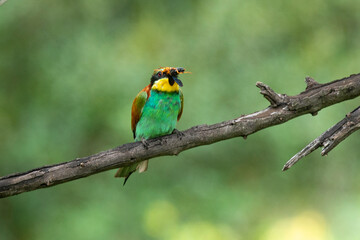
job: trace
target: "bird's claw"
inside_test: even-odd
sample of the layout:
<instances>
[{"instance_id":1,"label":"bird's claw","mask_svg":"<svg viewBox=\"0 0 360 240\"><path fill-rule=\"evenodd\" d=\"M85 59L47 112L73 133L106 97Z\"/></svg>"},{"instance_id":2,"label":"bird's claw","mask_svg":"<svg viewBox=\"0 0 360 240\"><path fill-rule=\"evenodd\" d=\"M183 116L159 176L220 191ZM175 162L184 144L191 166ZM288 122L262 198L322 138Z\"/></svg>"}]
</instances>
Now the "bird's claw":
<instances>
[{"instance_id":1,"label":"bird's claw","mask_svg":"<svg viewBox=\"0 0 360 240\"><path fill-rule=\"evenodd\" d=\"M148 149L149 148L149 144L146 139L142 138L141 141L145 149Z\"/></svg>"},{"instance_id":2,"label":"bird's claw","mask_svg":"<svg viewBox=\"0 0 360 240\"><path fill-rule=\"evenodd\" d=\"M183 136L184 138L185 134L182 132L176 129L174 129L172 133L177 135L177 137L181 140Z\"/></svg>"}]
</instances>

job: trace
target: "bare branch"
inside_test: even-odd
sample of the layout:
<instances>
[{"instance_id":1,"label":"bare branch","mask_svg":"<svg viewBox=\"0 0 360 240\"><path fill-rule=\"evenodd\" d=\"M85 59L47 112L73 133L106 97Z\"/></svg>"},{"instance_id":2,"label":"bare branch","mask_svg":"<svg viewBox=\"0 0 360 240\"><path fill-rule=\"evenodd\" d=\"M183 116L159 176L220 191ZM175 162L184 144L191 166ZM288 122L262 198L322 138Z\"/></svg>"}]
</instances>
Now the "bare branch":
<instances>
[{"instance_id":1,"label":"bare branch","mask_svg":"<svg viewBox=\"0 0 360 240\"><path fill-rule=\"evenodd\" d=\"M309 113L313 114L326 107L340 102L354 98L360 95L360 73L343 79L338 80L325 84L308 84L307 90L295 96L287 96L283 94L277 94L265 84L258 82L257 86L261 89L261 93L268 99L273 107L269 107L263 110L231 120L211 125L199 125L182 132L183 136L179 137L177 133L157 138L148 140L149 146L146 150L141 142L128 143L113 149L102 152L88 157L80 158L71 161L49 166L42 167L25 172L13 174L0 178L0 197L6 197L41 188L52 186L84 177L104 171L129 165L143 160L166 155L176 155L185 150L199 146L210 144L227 139L241 136L245 137L258 131L265 128L284 123L296 117Z\"/></svg>"},{"instance_id":2,"label":"bare branch","mask_svg":"<svg viewBox=\"0 0 360 240\"><path fill-rule=\"evenodd\" d=\"M310 77L306 77L305 80L305 81L307 85L306 90L313 88L319 87L321 84L317 83L314 79Z\"/></svg>"},{"instance_id":3,"label":"bare branch","mask_svg":"<svg viewBox=\"0 0 360 240\"><path fill-rule=\"evenodd\" d=\"M336 124L321 135L309 144L303 149L298 153L291 158L283 167L283 171L287 170L301 159L315 150L320 147L324 147L321 153L322 156L326 155L335 147L342 141L354 132L360 128L360 106L353 111L351 113L347 114L345 118Z\"/></svg>"},{"instance_id":4,"label":"bare branch","mask_svg":"<svg viewBox=\"0 0 360 240\"><path fill-rule=\"evenodd\" d=\"M350 113L345 116L347 117L343 120L346 120L344 124L341 124L341 128L330 137L329 136L325 142L324 140L324 145L323 143L324 148L321 153L322 156L326 155L342 141L352 134L354 132L360 129L360 105L359 107Z\"/></svg>"},{"instance_id":5,"label":"bare branch","mask_svg":"<svg viewBox=\"0 0 360 240\"><path fill-rule=\"evenodd\" d=\"M275 107L279 106L288 102L288 99L286 95L282 94L278 94L268 86L265 84L261 82L257 82L256 85L257 87L261 89L260 93L270 102L271 106L271 107Z\"/></svg>"},{"instance_id":6,"label":"bare branch","mask_svg":"<svg viewBox=\"0 0 360 240\"><path fill-rule=\"evenodd\" d=\"M7 0L0 0L0 6L4 4Z\"/></svg>"}]
</instances>

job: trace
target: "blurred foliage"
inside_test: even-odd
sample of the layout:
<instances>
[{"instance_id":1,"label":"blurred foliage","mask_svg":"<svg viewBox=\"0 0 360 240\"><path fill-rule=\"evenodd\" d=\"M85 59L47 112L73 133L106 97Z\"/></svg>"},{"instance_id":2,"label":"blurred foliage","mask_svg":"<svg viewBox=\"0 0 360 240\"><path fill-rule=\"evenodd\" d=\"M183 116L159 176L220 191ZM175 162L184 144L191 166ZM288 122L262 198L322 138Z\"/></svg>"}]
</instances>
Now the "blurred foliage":
<instances>
[{"instance_id":1,"label":"blurred foliage","mask_svg":"<svg viewBox=\"0 0 360 240\"><path fill-rule=\"evenodd\" d=\"M0 176L90 155L132 141L130 126L130 109L133 98L148 82L153 69L159 66L182 66L193 73L183 76L185 101L184 114L177 128L182 130L198 124L209 124L230 119L265 108L269 104L258 92L254 82L262 81L273 87L275 91L292 95L305 90L304 77L309 75L322 83L359 73L360 51L360 2L347 0L264 1L236 0L129 1L71 0L53 1L18 1L7 1L0 9ZM246 141L238 138L186 151L175 157L164 157L151 160L149 171L143 174L134 174L124 188L121 181L113 178L114 170L47 189L32 192L0 200L0 240L27 239L215 239L300 239L356 239L358 235L360 200L359 150L360 138L357 132L324 158L318 150L286 173L281 172L282 166L289 158L359 104L357 99L322 110L316 117L304 116L279 126L266 129L250 136Z\"/></svg>"}]
</instances>

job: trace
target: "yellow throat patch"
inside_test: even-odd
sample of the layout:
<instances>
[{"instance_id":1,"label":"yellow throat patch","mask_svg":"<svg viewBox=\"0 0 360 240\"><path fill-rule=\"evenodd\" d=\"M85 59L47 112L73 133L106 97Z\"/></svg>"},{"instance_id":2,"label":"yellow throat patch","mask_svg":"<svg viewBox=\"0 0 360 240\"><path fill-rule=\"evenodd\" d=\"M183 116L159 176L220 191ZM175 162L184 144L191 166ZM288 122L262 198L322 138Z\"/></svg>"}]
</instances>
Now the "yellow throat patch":
<instances>
[{"instance_id":1,"label":"yellow throat patch","mask_svg":"<svg viewBox=\"0 0 360 240\"><path fill-rule=\"evenodd\" d=\"M165 92L178 92L179 90L179 86L175 81L174 84L171 86L169 83L168 78L163 78L158 80L156 80L151 89L154 90Z\"/></svg>"}]
</instances>

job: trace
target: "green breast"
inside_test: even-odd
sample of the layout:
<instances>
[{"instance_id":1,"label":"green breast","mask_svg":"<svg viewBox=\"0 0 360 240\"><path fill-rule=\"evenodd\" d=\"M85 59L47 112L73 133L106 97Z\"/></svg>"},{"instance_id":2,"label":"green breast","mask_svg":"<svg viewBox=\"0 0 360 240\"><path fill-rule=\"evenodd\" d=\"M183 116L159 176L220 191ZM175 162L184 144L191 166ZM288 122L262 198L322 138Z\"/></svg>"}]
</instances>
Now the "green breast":
<instances>
[{"instance_id":1,"label":"green breast","mask_svg":"<svg viewBox=\"0 0 360 240\"><path fill-rule=\"evenodd\" d=\"M170 134L174 130L176 126L177 118L180 108L180 96L178 92L162 92L151 90L150 96L143 109L141 117L136 127L136 140L143 138L147 139L157 137L163 135Z\"/></svg>"}]
</instances>

